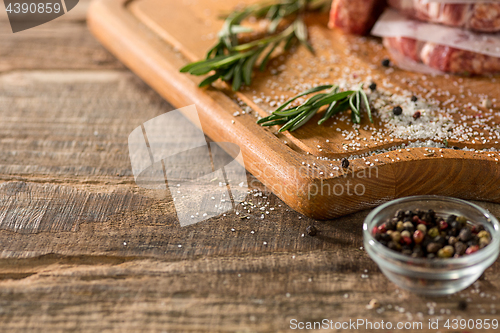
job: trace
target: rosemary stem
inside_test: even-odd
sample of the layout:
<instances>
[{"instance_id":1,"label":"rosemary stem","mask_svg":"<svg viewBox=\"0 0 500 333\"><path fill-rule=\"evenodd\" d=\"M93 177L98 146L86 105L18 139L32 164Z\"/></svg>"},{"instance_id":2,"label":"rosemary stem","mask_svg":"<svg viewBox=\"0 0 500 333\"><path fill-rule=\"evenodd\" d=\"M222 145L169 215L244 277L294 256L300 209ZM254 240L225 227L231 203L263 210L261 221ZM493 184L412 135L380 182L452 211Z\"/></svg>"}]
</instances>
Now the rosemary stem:
<instances>
[{"instance_id":1,"label":"rosemary stem","mask_svg":"<svg viewBox=\"0 0 500 333\"><path fill-rule=\"evenodd\" d=\"M232 48L233 51L243 51L254 48L255 47L264 45L281 41L290 36L293 32L294 31L293 26L289 26L289 27L279 34L274 36L272 36L244 44L239 45Z\"/></svg>"}]
</instances>

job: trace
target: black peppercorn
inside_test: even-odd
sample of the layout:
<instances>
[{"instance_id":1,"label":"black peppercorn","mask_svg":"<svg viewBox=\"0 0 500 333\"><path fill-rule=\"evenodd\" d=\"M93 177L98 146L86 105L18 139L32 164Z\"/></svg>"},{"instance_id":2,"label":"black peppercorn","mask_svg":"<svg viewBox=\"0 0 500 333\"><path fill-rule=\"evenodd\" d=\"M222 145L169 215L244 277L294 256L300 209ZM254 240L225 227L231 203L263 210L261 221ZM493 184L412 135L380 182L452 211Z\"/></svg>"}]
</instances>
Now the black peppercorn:
<instances>
[{"instance_id":1,"label":"black peppercorn","mask_svg":"<svg viewBox=\"0 0 500 333\"><path fill-rule=\"evenodd\" d=\"M471 231L467 228L465 228L461 230L458 237L462 242L466 242L470 240L472 236Z\"/></svg>"},{"instance_id":2,"label":"black peppercorn","mask_svg":"<svg viewBox=\"0 0 500 333\"><path fill-rule=\"evenodd\" d=\"M372 82L369 86L369 88L371 91L375 91L377 88L377 84L373 82L373 84Z\"/></svg>"},{"instance_id":3,"label":"black peppercorn","mask_svg":"<svg viewBox=\"0 0 500 333\"><path fill-rule=\"evenodd\" d=\"M396 229L397 221L395 221L391 220L391 221L386 222L386 229L389 230L394 230Z\"/></svg>"},{"instance_id":4,"label":"black peppercorn","mask_svg":"<svg viewBox=\"0 0 500 333\"><path fill-rule=\"evenodd\" d=\"M457 216L452 214L450 215L446 218L446 222L451 225L451 224L455 222L457 217Z\"/></svg>"},{"instance_id":5,"label":"black peppercorn","mask_svg":"<svg viewBox=\"0 0 500 333\"><path fill-rule=\"evenodd\" d=\"M411 98L412 103L413 102L417 102L418 100L418 99L414 94Z\"/></svg>"},{"instance_id":6,"label":"black peppercorn","mask_svg":"<svg viewBox=\"0 0 500 333\"><path fill-rule=\"evenodd\" d=\"M403 111L401 107L399 106L397 106L393 108L393 114L397 116L401 115Z\"/></svg>"},{"instance_id":7,"label":"black peppercorn","mask_svg":"<svg viewBox=\"0 0 500 333\"><path fill-rule=\"evenodd\" d=\"M383 240L381 240L378 242L384 246L388 247L388 242Z\"/></svg>"},{"instance_id":8,"label":"black peppercorn","mask_svg":"<svg viewBox=\"0 0 500 333\"><path fill-rule=\"evenodd\" d=\"M452 229L448 230L448 235L451 236L457 237L459 233L459 229L457 228L450 228Z\"/></svg>"},{"instance_id":9,"label":"black peppercorn","mask_svg":"<svg viewBox=\"0 0 500 333\"><path fill-rule=\"evenodd\" d=\"M444 246L447 242L445 238L440 236L438 236L433 239L433 242L440 244L442 246Z\"/></svg>"},{"instance_id":10,"label":"black peppercorn","mask_svg":"<svg viewBox=\"0 0 500 333\"><path fill-rule=\"evenodd\" d=\"M467 246L463 243L459 241L460 242L455 243L454 248L455 246L455 253L459 255L460 256L464 254L467 248Z\"/></svg>"},{"instance_id":11,"label":"black peppercorn","mask_svg":"<svg viewBox=\"0 0 500 333\"><path fill-rule=\"evenodd\" d=\"M432 239L428 236L426 235L424 238L424 239L421 244L421 246L424 248L422 249L426 249L428 245L432 242Z\"/></svg>"},{"instance_id":12,"label":"black peppercorn","mask_svg":"<svg viewBox=\"0 0 500 333\"><path fill-rule=\"evenodd\" d=\"M387 243L389 244L387 245L389 249L396 251L401 251L401 245L397 243L393 242L395 241L391 241Z\"/></svg>"},{"instance_id":13,"label":"black peppercorn","mask_svg":"<svg viewBox=\"0 0 500 333\"><path fill-rule=\"evenodd\" d=\"M306 228L306 230L307 234L311 236L315 236L317 233L317 228L312 225L311 225Z\"/></svg>"},{"instance_id":14,"label":"black peppercorn","mask_svg":"<svg viewBox=\"0 0 500 333\"><path fill-rule=\"evenodd\" d=\"M386 58L384 58L381 63L383 65L381 66L388 67L391 65L390 59Z\"/></svg>"},{"instance_id":15,"label":"black peppercorn","mask_svg":"<svg viewBox=\"0 0 500 333\"><path fill-rule=\"evenodd\" d=\"M388 242L392 240L391 236L389 234L383 233L381 236L381 240L384 241Z\"/></svg>"},{"instance_id":16,"label":"black peppercorn","mask_svg":"<svg viewBox=\"0 0 500 333\"><path fill-rule=\"evenodd\" d=\"M479 243L479 237L475 236L473 236L467 243L468 246L472 246L480 244Z\"/></svg>"},{"instance_id":17,"label":"black peppercorn","mask_svg":"<svg viewBox=\"0 0 500 333\"><path fill-rule=\"evenodd\" d=\"M466 301L462 300L460 302L459 300L458 307L457 305L458 309L458 310L463 311L465 311L467 309L468 305Z\"/></svg>"},{"instance_id":18,"label":"black peppercorn","mask_svg":"<svg viewBox=\"0 0 500 333\"><path fill-rule=\"evenodd\" d=\"M430 253L435 253L441 249L442 247L442 245L438 243L434 242L431 242L427 247L427 252Z\"/></svg>"},{"instance_id":19,"label":"black peppercorn","mask_svg":"<svg viewBox=\"0 0 500 333\"><path fill-rule=\"evenodd\" d=\"M412 210L398 210L392 218L387 218L372 229L373 237L382 245L392 250L414 258L425 257L429 259L440 258L456 258L474 253L489 245L491 241L491 234L478 224L474 224L464 216L449 216L441 217L432 210L424 211L418 209Z\"/></svg>"},{"instance_id":20,"label":"black peppercorn","mask_svg":"<svg viewBox=\"0 0 500 333\"><path fill-rule=\"evenodd\" d=\"M427 213L424 213L424 215L422 219L427 222L434 224L436 222L435 215L429 212L425 212Z\"/></svg>"},{"instance_id":21,"label":"black peppercorn","mask_svg":"<svg viewBox=\"0 0 500 333\"><path fill-rule=\"evenodd\" d=\"M350 163L349 162L347 158L343 158L341 161L341 164L342 168L348 168Z\"/></svg>"}]
</instances>

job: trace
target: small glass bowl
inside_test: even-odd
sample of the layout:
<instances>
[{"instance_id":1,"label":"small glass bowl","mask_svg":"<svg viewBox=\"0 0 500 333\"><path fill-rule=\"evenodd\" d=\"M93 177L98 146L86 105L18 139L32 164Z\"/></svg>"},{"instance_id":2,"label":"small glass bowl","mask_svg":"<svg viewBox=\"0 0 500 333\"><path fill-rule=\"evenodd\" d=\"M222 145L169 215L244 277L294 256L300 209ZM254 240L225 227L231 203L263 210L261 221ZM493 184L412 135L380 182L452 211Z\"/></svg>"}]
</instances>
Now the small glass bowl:
<instances>
[{"instance_id":1,"label":"small glass bowl","mask_svg":"<svg viewBox=\"0 0 500 333\"><path fill-rule=\"evenodd\" d=\"M496 218L484 209L476 205L463 200L453 198L437 196L412 196L391 201L376 208L366 217L363 227L364 243L365 249L387 278L399 286L412 292L427 295L445 295L454 293L466 288L476 281L490 265L494 263L500 253L500 225ZM382 224L389 218L394 217L395 212L400 209L407 210L417 210L434 210L437 216L445 217L451 214L464 216L475 225L482 225L491 235L491 243L478 251L460 258L432 259L411 257L392 250L375 240L371 233L373 228Z\"/></svg>"}]
</instances>

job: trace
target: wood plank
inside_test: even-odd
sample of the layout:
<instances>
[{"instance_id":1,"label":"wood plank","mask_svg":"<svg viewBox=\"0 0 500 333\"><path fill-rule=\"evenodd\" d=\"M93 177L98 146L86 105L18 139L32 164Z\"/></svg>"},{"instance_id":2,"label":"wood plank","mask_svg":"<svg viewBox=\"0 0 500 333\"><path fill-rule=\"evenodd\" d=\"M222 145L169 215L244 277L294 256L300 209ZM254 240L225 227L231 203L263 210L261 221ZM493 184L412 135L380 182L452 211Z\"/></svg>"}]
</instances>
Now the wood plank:
<instances>
[{"instance_id":1,"label":"wood plank","mask_svg":"<svg viewBox=\"0 0 500 333\"><path fill-rule=\"evenodd\" d=\"M86 27L86 13L91 0L82 0L73 10L55 20L32 29L16 33L12 33L3 2L0 6L0 73L14 70L45 69L63 70L68 69L123 69L123 65L119 62L95 40Z\"/></svg>"},{"instance_id":2,"label":"wood plank","mask_svg":"<svg viewBox=\"0 0 500 333\"><path fill-rule=\"evenodd\" d=\"M299 321L320 321L324 318L339 322L360 319L381 322L423 322L423 329L404 330L410 332L426 331L429 319L437 317L428 313L431 308L443 318L486 319L496 318L498 280L487 273L473 288L448 298L429 299L398 290L381 275L363 261L354 267L345 265L329 252L310 252L312 253L282 254L248 257L191 259L189 266L184 261L172 262L153 260L131 260L126 258L86 257L59 258L52 256L11 264L5 261L0 269L1 284L0 321L3 329L10 331L30 330L36 332L77 330L81 332L109 331L132 332L143 331L194 332L231 332L240 331L263 332L290 332L290 320L295 318ZM379 312L367 309L366 305L374 296L373 290L383 291L376 296L383 308ZM470 302L467 311L458 310L458 302L468 298ZM365 329L355 330L347 328L345 332L370 331Z\"/></svg>"},{"instance_id":3,"label":"wood plank","mask_svg":"<svg viewBox=\"0 0 500 333\"><path fill-rule=\"evenodd\" d=\"M264 115L270 110L269 101L257 100L255 96L290 95L291 83L296 82L315 84L336 79L329 74L323 77L318 70L324 68L340 74L346 66L359 77L372 76L385 85L388 91L407 90L423 95L434 89L448 91L457 98L456 105L479 101L481 96L489 95L497 97L493 78L476 78L465 81L463 99L458 87L445 77L429 80L420 75L394 70L389 71L373 64L385 55L377 41L344 36L326 29L325 16L309 16L308 21L311 25L311 39L318 50L315 58L302 49L291 55L281 56L274 60L271 70L277 70L276 75L270 75L270 71L256 75L253 86L235 95L220 85L205 90L195 87L202 80L178 73L179 68L189 61L197 60L213 41L209 40L221 25L214 12L227 11L236 4L231 1L185 3L173 1L167 5L162 1L153 0L133 1L126 7L116 2L103 0L94 3L90 10L89 25L93 33L121 60L177 108L195 103L199 110L202 126L206 134L216 141L227 141L240 145L249 171L294 209L311 217L325 219L365 209L405 194L444 194L470 199L500 201L500 193L490 180L499 177L498 156L445 149L430 154L425 148L402 150L353 159L348 174L340 168L339 157L358 154L405 141L397 139L383 143L370 139L372 128L363 130L363 126L368 124L365 118L361 125L363 146L358 150L343 150L347 141L333 129L333 122L323 127L310 124L292 134L278 135L255 124L255 114ZM471 147L500 147L494 142L486 143L470 138L463 141L450 141L450 144ZM352 129L345 116L336 119L341 129ZM241 106L233 101L238 98L244 102L243 109L251 112L241 116L232 116L236 112L242 112ZM349 195L349 186L357 186L361 195ZM182 22L192 22L189 29L177 29ZM470 118L464 122L474 122L472 115L476 111L471 109L465 112ZM435 98L444 104L447 97L444 92ZM381 129L382 121L376 116L375 130ZM490 120L493 127L498 121L496 112ZM442 181L444 172L453 181L449 183ZM460 122L461 112L453 115ZM370 167L377 170L373 176ZM334 160L323 160L327 156Z\"/></svg>"},{"instance_id":4,"label":"wood plank","mask_svg":"<svg viewBox=\"0 0 500 333\"><path fill-rule=\"evenodd\" d=\"M121 71L89 71L18 71L0 75L0 116L2 120L0 124L0 178L6 180L18 179L25 180L40 177L58 182L65 178L67 182L96 182L103 178L115 182L133 182L130 166L127 141L128 135L133 129L148 120L173 108L130 73Z\"/></svg>"},{"instance_id":5,"label":"wood plank","mask_svg":"<svg viewBox=\"0 0 500 333\"><path fill-rule=\"evenodd\" d=\"M145 197L128 192L94 193L79 190L66 186L56 186L48 184L41 185L32 183L16 182L8 182L0 184L0 229L12 231L23 234L46 232L77 231L80 224L88 222L104 222L108 216L126 212L130 210L137 210L151 204L152 200Z\"/></svg>"}]
</instances>

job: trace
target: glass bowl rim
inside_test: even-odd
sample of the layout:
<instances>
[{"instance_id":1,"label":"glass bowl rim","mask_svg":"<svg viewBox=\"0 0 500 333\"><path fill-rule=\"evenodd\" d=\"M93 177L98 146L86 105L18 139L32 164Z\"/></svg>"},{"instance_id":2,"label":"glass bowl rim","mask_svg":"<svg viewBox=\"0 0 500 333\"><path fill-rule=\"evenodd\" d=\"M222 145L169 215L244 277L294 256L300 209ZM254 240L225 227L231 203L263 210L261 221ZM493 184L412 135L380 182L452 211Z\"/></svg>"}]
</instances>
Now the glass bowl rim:
<instances>
[{"instance_id":1,"label":"glass bowl rim","mask_svg":"<svg viewBox=\"0 0 500 333\"><path fill-rule=\"evenodd\" d=\"M483 208L468 201L451 197L432 195L419 195L417 196L407 196L392 200L377 207L368 214L363 223L363 235L366 242L379 252L388 258L406 263L410 262L416 264L439 264L472 266L486 260L490 256L499 254L500 250L500 224L496 217ZM421 200L433 200L450 201L471 207L477 210L491 222L493 229L495 233L491 235L491 243L474 253L460 258L437 258L430 260L426 258L415 258L392 250L378 242L371 234L371 228L368 227L369 223L383 210L395 204L410 201L419 201ZM376 255L381 256L378 252Z\"/></svg>"}]
</instances>

